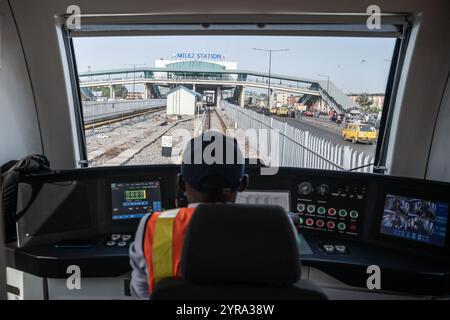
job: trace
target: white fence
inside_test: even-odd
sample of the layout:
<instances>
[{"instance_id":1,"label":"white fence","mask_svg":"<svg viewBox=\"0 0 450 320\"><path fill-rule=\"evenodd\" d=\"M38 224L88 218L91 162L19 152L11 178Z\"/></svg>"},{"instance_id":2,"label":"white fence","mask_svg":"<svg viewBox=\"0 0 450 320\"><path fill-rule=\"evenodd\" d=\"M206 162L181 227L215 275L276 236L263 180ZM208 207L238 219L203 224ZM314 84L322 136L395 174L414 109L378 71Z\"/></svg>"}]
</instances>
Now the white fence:
<instances>
[{"instance_id":1,"label":"white fence","mask_svg":"<svg viewBox=\"0 0 450 320\"><path fill-rule=\"evenodd\" d=\"M294 127L285 122L283 122L251 110L240 108L224 102L223 108L229 118L237 123L238 128L245 130L250 129L255 129L258 135L251 134L247 135L249 145L263 155L271 154L272 159L267 164L272 164L277 163L281 166L319 169L338 170L348 170L361 167L361 168L353 171L360 172L373 172L373 160L371 156L355 150L352 147L335 144L328 140L314 135L309 132ZM279 143L274 143L275 139Z\"/></svg>"},{"instance_id":2,"label":"white fence","mask_svg":"<svg viewBox=\"0 0 450 320\"><path fill-rule=\"evenodd\" d=\"M83 114L85 122L88 122L105 119L119 115L137 111L146 109L151 108L155 108L167 105L166 104L166 99L146 99L144 100L116 100L104 102L89 101L83 102Z\"/></svg>"}]
</instances>

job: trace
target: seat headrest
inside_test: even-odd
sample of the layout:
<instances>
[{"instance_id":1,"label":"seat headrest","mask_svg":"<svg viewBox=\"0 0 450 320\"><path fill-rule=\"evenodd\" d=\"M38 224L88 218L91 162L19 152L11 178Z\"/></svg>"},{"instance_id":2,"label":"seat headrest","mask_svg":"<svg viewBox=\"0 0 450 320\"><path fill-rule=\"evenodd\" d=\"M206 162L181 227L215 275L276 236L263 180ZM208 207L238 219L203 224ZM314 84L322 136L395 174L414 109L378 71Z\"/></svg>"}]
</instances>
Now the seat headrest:
<instances>
[{"instance_id":1,"label":"seat headrest","mask_svg":"<svg viewBox=\"0 0 450 320\"><path fill-rule=\"evenodd\" d=\"M182 277L186 280L194 282L215 282L269 284L290 284L296 282L300 279L300 257L297 239L294 228L284 209L278 206L245 205L235 204L201 204L196 210L192 218L185 238L182 257L181 268Z\"/></svg>"}]
</instances>

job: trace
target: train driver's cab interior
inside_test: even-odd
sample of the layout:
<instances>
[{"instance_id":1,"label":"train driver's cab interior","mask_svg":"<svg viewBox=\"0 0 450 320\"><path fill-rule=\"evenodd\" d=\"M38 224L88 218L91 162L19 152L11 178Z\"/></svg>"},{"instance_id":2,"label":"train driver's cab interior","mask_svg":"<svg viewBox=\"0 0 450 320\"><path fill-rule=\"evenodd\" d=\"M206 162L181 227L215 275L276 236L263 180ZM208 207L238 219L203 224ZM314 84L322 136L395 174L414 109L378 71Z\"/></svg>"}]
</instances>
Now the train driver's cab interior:
<instances>
[{"instance_id":1,"label":"train driver's cab interior","mask_svg":"<svg viewBox=\"0 0 450 320\"><path fill-rule=\"evenodd\" d=\"M450 292L450 3L446 0L380 0L370 4L366 1L299 0L295 1L137 1L101 0L58 1L0 0L0 300L133 300L449 300Z\"/></svg>"}]
</instances>

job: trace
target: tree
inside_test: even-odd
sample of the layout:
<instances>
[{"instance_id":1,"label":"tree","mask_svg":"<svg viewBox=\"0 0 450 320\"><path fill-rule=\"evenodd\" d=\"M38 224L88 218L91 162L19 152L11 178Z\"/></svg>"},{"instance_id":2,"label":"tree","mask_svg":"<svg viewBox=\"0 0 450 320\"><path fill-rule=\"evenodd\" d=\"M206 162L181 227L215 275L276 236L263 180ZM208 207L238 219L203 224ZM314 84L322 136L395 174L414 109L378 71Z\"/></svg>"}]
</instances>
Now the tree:
<instances>
[{"instance_id":1,"label":"tree","mask_svg":"<svg viewBox=\"0 0 450 320\"><path fill-rule=\"evenodd\" d=\"M382 109L378 107L374 106L373 106L369 108L368 112L372 114L378 114Z\"/></svg>"},{"instance_id":2,"label":"tree","mask_svg":"<svg viewBox=\"0 0 450 320\"><path fill-rule=\"evenodd\" d=\"M116 97L125 98L126 98L128 93L128 89L125 86L121 85L117 85L114 87L115 95Z\"/></svg>"},{"instance_id":3,"label":"tree","mask_svg":"<svg viewBox=\"0 0 450 320\"><path fill-rule=\"evenodd\" d=\"M126 98L128 93L128 91L126 87L122 85L115 85L114 88L115 98ZM102 93L102 97L109 98L110 96L110 88L108 87L103 87L98 87L94 88L94 91L101 91Z\"/></svg>"},{"instance_id":4,"label":"tree","mask_svg":"<svg viewBox=\"0 0 450 320\"><path fill-rule=\"evenodd\" d=\"M364 93L363 93L356 99L356 103L360 105L363 111L368 111L373 103L373 101L368 94Z\"/></svg>"},{"instance_id":5,"label":"tree","mask_svg":"<svg viewBox=\"0 0 450 320\"><path fill-rule=\"evenodd\" d=\"M308 108L308 109L314 105L318 102L320 98L316 96L312 96L304 103Z\"/></svg>"}]
</instances>

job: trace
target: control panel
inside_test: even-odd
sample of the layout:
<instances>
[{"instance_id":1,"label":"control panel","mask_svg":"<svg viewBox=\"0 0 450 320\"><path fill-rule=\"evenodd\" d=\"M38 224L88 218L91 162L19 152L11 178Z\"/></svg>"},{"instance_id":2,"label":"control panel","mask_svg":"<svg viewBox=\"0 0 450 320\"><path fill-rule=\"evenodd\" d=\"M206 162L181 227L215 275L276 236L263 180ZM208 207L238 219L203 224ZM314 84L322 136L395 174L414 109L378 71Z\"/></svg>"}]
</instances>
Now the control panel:
<instances>
[{"instance_id":1,"label":"control panel","mask_svg":"<svg viewBox=\"0 0 450 320\"><path fill-rule=\"evenodd\" d=\"M309 181L300 181L296 186L295 204L294 211L297 216L295 220L295 224L298 229L320 231L331 233L338 235L358 236L362 226L361 222L365 206L365 202L367 187L359 183L352 184L350 183L323 182L316 184Z\"/></svg>"}]
</instances>

